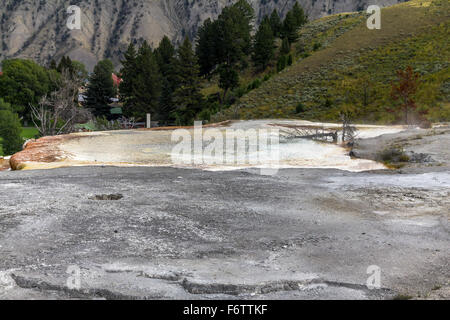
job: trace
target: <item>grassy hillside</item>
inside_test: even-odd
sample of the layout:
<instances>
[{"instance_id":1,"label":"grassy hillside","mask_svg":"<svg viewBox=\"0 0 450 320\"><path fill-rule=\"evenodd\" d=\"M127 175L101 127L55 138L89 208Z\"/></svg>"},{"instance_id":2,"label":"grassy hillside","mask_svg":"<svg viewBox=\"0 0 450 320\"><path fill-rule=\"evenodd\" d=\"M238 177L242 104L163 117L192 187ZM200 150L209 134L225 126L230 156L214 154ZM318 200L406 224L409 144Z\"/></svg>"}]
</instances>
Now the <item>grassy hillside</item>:
<instances>
[{"instance_id":1,"label":"grassy hillside","mask_svg":"<svg viewBox=\"0 0 450 320\"><path fill-rule=\"evenodd\" d=\"M355 120L374 123L398 121L397 114L386 111L392 108L393 102L390 97L391 82L396 79L396 70L405 68L409 65L421 75L421 82L415 98L420 110L426 110L426 117L432 121L450 120L450 42L448 38L450 31L450 6L447 0L424 1L414 0L409 2L383 9L381 16L381 30L369 30L366 26L367 15L363 13L352 13L335 15L311 22L300 31L300 40L291 47L296 60L292 66L264 81L260 87L249 92L228 109L215 115L214 120L220 120L232 118L250 119L276 117L285 117L318 120L337 120L342 109L350 112Z\"/></svg>"}]
</instances>

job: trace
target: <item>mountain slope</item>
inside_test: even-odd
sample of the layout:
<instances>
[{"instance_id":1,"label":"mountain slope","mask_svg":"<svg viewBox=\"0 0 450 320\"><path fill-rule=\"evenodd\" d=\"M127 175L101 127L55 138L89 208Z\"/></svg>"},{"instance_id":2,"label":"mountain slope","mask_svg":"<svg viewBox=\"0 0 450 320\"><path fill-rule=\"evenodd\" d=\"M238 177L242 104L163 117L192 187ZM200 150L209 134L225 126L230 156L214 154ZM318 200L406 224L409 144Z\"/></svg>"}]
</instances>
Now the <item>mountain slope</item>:
<instances>
[{"instance_id":1,"label":"mountain slope","mask_svg":"<svg viewBox=\"0 0 450 320\"><path fill-rule=\"evenodd\" d=\"M231 4L236 0L75 0L0 0L0 29L1 33L0 60L12 57L21 57L30 58L42 63L47 63L53 58L58 59L63 55L82 61L91 69L97 60L106 57L112 58L116 63L130 41L144 39L156 45L165 34L177 42L186 35L193 37L199 27L206 18L218 16L224 6ZM346 0L342 1L328 0L298 0L312 19L339 12L362 10L367 6L368 0ZM296 0L249 0L255 9L258 22L264 14L269 14L276 7L283 15L292 7ZM82 10L82 29L70 31L66 26L68 15L65 10L71 5L79 5ZM376 0L369 4L389 5L399 2L399 0Z\"/></svg>"},{"instance_id":2,"label":"mountain slope","mask_svg":"<svg viewBox=\"0 0 450 320\"><path fill-rule=\"evenodd\" d=\"M393 104L390 100L390 83L396 79L396 70L411 65L421 76L421 82L416 98L417 103L432 121L450 120L450 44L447 37L450 32L450 11L449 2L444 0L424 1L416 0L383 9L381 30L369 30L366 26L367 15L360 13L336 15L311 22L301 32L300 42L293 46L293 53L296 57L294 65L271 78L256 89L245 95L229 109L217 115L216 120L227 118L244 118L296 117L320 120L338 120L340 110L350 110L356 119L371 122L395 121L395 115L385 111ZM368 103L363 104L358 101L368 92ZM314 52L314 47L322 46Z\"/></svg>"}]
</instances>

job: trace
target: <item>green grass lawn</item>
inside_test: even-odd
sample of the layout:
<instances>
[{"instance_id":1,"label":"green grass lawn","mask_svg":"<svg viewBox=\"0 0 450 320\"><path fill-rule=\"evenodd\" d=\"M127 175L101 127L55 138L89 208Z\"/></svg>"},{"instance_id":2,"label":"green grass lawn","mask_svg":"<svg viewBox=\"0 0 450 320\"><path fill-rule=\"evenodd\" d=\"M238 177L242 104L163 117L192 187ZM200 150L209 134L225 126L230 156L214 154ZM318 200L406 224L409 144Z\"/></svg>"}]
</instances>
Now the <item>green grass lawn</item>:
<instances>
[{"instance_id":1,"label":"green grass lawn","mask_svg":"<svg viewBox=\"0 0 450 320\"><path fill-rule=\"evenodd\" d=\"M36 128L32 127L24 127L22 130L22 136L25 140L33 138L38 134L38 130ZM0 138L0 156L3 156L2 143L2 138Z\"/></svg>"},{"instance_id":2,"label":"green grass lawn","mask_svg":"<svg viewBox=\"0 0 450 320\"><path fill-rule=\"evenodd\" d=\"M24 127L22 130L22 137L26 139L31 139L36 137L36 134L37 136L39 132L38 131L35 127Z\"/></svg>"}]
</instances>

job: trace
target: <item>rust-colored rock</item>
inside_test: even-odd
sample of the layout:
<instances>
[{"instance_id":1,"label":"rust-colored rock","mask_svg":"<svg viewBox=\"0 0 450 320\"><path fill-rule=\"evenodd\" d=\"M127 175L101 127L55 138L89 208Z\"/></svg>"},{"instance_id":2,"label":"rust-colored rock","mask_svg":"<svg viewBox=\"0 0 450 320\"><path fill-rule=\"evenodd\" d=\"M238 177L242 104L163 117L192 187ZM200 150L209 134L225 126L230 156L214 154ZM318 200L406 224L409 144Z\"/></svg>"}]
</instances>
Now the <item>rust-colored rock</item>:
<instances>
[{"instance_id":1,"label":"rust-colored rock","mask_svg":"<svg viewBox=\"0 0 450 320\"><path fill-rule=\"evenodd\" d=\"M23 150L13 155L10 159L10 166L12 170L21 170L26 162L41 162L48 163L56 161L63 156L62 152L59 150L58 146L62 141L73 138L75 136L65 135L59 136L51 136L45 137L35 140L29 141Z\"/></svg>"},{"instance_id":2,"label":"rust-colored rock","mask_svg":"<svg viewBox=\"0 0 450 320\"><path fill-rule=\"evenodd\" d=\"M10 167L9 162L10 161L1 157L0 158L0 171L8 170Z\"/></svg>"},{"instance_id":3,"label":"rust-colored rock","mask_svg":"<svg viewBox=\"0 0 450 320\"><path fill-rule=\"evenodd\" d=\"M24 150L13 155L10 160L10 166L12 170L20 170L25 168L29 163L49 163L64 162L63 160L67 159L67 151L65 152L59 147L62 143L74 138L85 138L91 136L88 134L85 135L69 134L67 135L53 136L49 136L34 140L28 142L25 147ZM182 128L187 129L191 129L195 127L188 127L190 126L181 127L177 127L159 127L147 129L138 129L144 131L148 130L153 131L173 130ZM225 121L223 122L205 125L204 127L225 127L230 125L233 121Z\"/></svg>"}]
</instances>

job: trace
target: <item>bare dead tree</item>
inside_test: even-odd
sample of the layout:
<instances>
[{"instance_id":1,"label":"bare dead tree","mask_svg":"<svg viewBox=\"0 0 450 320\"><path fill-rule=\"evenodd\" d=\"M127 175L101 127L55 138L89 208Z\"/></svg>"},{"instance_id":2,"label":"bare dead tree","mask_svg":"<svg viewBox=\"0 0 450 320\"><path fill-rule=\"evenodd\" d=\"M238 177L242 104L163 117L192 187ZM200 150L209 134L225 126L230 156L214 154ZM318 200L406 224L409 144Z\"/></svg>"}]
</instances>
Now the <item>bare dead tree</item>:
<instances>
[{"instance_id":1,"label":"bare dead tree","mask_svg":"<svg viewBox=\"0 0 450 320\"><path fill-rule=\"evenodd\" d=\"M351 123L349 115L346 113L341 113L341 120L343 125L342 130L342 142L345 143L352 143L354 140L356 135L356 131L357 131L356 127L352 126Z\"/></svg>"},{"instance_id":2,"label":"bare dead tree","mask_svg":"<svg viewBox=\"0 0 450 320\"><path fill-rule=\"evenodd\" d=\"M131 129L135 128L136 124L135 118L133 117L130 118L122 117L119 119L118 120L119 125L120 123L121 128L126 129Z\"/></svg>"},{"instance_id":3,"label":"bare dead tree","mask_svg":"<svg viewBox=\"0 0 450 320\"><path fill-rule=\"evenodd\" d=\"M79 106L77 102L78 90L81 84L81 80L70 74L68 70L63 70L60 76L56 79L52 79L58 89L41 98L37 106L30 105L33 123L39 131L41 136L56 135L70 133L75 131L75 125L81 122L85 122L92 118L91 113L87 110Z\"/></svg>"},{"instance_id":4,"label":"bare dead tree","mask_svg":"<svg viewBox=\"0 0 450 320\"><path fill-rule=\"evenodd\" d=\"M299 138L304 139L317 140L325 142L331 141L336 144L338 136L338 131L332 128L325 128L323 125L319 126L308 126L294 125L284 126L288 129L281 130L281 132L285 137L287 139L297 139Z\"/></svg>"},{"instance_id":5,"label":"bare dead tree","mask_svg":"<svg viewBox=\"0 0 450 320\"><path fill-rule=\"evenodd\" d=\"M126 129L132 129L136 128L136 121L134 117L128 118L127 118L123 116L122 117L116 120L107 120L106 117L98 117L93 120L96 130L103 131L121 130Z\"/></svg>"}]
</instances>

